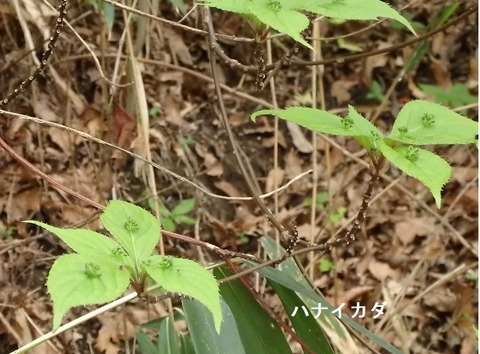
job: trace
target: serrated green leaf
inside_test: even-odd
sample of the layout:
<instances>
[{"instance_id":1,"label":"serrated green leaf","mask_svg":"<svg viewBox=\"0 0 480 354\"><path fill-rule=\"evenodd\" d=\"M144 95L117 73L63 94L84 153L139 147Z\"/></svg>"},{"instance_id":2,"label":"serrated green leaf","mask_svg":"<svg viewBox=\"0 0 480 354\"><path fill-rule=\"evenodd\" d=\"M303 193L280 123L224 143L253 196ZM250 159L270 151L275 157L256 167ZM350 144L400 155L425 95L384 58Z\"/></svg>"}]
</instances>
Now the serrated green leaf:
<instances>
[{"instance_id":1,"label":"serrated green leaf","mask_svg":"<svg viewBox=\"0 0 480 354\"><path fill-rule=\"evenodd\" d=\"M130 279L128 272L120 269L113 263L105 259L86 256L79 254L70 254L59 257L54 263L49 272L47 283L47 288L53 302L53 332L60 326L62 318L68 310L74 307L84 305L102 304L116 299L121 296L128 287Z\"/></svg>"},{"instance_id":2,"label":"serrated green leaf","mask_svg":"<svg viewBox=\"0 0 480 354\"><path fill-rule=\"evenodd\" d=\"M406 27L415 35L415 31L409 22L394 9L386 3L379 0L334 0L328 1L310 0L306 0L301 2L302 9L331 18L358 20L372 20L381 17L393 19L401 23Z\"/></svg>"},{"instance_id":3,"label":"serrated green leaf","mask_svg":"<svg viewBox=\"0 0 480 354\"><path fill-rule=\"evenodd\" d=\"M383 133L375 126L366 119L356 112L353 106L349 106L349 112L346 118L342 118L326 111L304 107L290 107L286 109L282 109L262 110L255 112L251 115L251 119L255 121L256 117L260 115L275 115L282 119L287 120L314 131L328 134L350 136L354 136L366 148L370 150L375 148L378 141L384 138Z\"/></svg>"},{"instance_id":4,"label":"serrated green leaf","mask_svg":"<svg viewBox=\"0 0 480 354\"><path fill-rule=\"evenodd\" d=\"M441 189L448 181L451 175L451 166L443 159L439 156L429 151L419 148L412 150L412 146L403 146L391 147L382 142L380 149L384 156L395 166L408 175L417 179L423 183L431 192L435 200L437 207L440 208L441 204Z\"/></svg>"},{"instance_id":5,"label":"serrated green leaf","mask_svg":"<svg viewBox=\"0 0 480 354\"><path fill-rule=\"evenodd\" d=\"M223 321L221 326L220 333L215 332L213 317L206 307L196 300L187 299L182 301L187 321L188 329L191 334L196 353L200 354L204 353L209 354L213 352L214 347L217 353L240 354L246 354L233 314L225 301L221 297L221 304Z\"/></svg>"},{"instance_id":6,"label":"serrated green leaf","mask_svg":"<svg viewBox=\"0 0 480 354\"><path fill-rule=\"evenodd\" d=\"M191 198L189 199L185 199L179 202L172 211L171 213L176 216L186 214L193 210L194 207L196 202L195 198Z\"/></svg>"},{"instance_id":7,"label":"serrated green leaf","mask_svg":"<svg viewBox=\"0 0 480 354\"><path fill-rule=\"evenodd\" d=\"M258 18L261 22L266 24L277 31L288 35L308 48L313 49L313 47L301 37L300 33L309 26L309 21L306 16L292 9L293 5L291 1L259 0L246 2L251 13Z\"/></svg>"},{"instance_id":8,"label":"serrated green leaf","mask_svg":"<svg viewBox=\"0 0 480 354\"><path fill-rule=\"evenodd\" d=\"M436 144L462 144L477 143L478 123L459 114L445 107L435 103L421 100L417 100L406 103L399 113L392 128L392 132L388 138L397 141L407 144L417 145Z\"/></svg>"},{"instance_id":9,"label":"serrated green leaf","mask_svg":"<svg viewBox=\"0 0 480 354\"><path fill-rule=\"evenodd\" d=\"M105 227L136 262L140 261L151 254L158 242L160 235L160 225L158 221L154 216L144 209L140 207L130 203L118 200L112 200L108 205L100 216L100 219Z\"/></svg>"},{"instance_id":10,"label":"serrated green leaf","mask_svg":"<svg viewBox=\"0 0 480 354\"><path fill-rule=\"evenodd\" d=\"M141 266L148 274L152 279L168 291L181 293L192 297L203 303L212 313L214 319L216 331L219 332L222 319L218 286L215 279L212 274L196 262L190 260L166 256L155 255L147 258L142 262Z\"/></svg>"},{"instance_id":11,"label":"serrated green leaf","mask_svg":"<svg viewBox=\"0 0 480 354\"><path fill-rule=\"evenodd\" d=\"M123 249L119 243L111 239L106 236L88 229L67 229L55 227L39 221L30 220L25 222L27 222L41 227L53 233L69 246L73 250L78 253L88 256L90 255L100 257L105 257L112 262L118 265L125 264L125 259L119 254L118 250Z\"/></svg>"}]
</instances>

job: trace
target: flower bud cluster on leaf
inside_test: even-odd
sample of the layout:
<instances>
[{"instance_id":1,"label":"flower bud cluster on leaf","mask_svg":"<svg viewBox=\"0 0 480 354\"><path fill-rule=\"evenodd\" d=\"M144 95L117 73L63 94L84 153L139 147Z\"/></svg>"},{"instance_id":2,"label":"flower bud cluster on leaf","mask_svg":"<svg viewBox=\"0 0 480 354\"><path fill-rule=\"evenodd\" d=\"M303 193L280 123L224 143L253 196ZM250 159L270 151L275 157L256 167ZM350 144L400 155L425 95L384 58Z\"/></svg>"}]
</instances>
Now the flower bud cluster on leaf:
<instances>
[{"instance_id":1,"label":"flower bud cluster on leaf","mask_svg":"<svg viewBox=\"0 0 480 354\"><path fill-rule=\"evenodd\" d=\"M301 32L307 28L309 24L309 18L301 12L307 12L331 18L340 19L365 20L372 20L380 17L391 18L401 23L415 34L414 30L410 23L395 10L385 3L379 0L305 0L301 1L295 0L200 0L200 4L240 14L254 17L262 23L267 25L280 33L284 33L308 48L313 49L310 44L302 38Z\"/></svg>"},{"instance_id":2,"label":"flower bud cluster on leaf","mask_svg":"<svg viewBox=\"0 0 480 354\"><path fill-rule=\"evenodd\" d=\"M429 151L412 145L447 144L466 144L478 142L478 123L459 114L441 105L426 101L416 100L405 104L397 116L390 135L386 136L375 126L357 112L351 105L347 116L343 118L326 111L303 107L290 107L283 109L259 110L250 116L254 122L259 115L273 115L311 130L334 135L352 136L365 148L372 153L383 155L388 161L408 175L421 181L431 192L435 200L437 207L441 207L441 190L451 177L451 167L444 159Z\"/></svg>"},{"instance_id":3,"label":"flower bud cluster on leaf","mask_svg":"<svg viewBox=\"0 0 480 354\"><path fill-rule=\"evenodd\" d=\"M212 274L194 261L167 256L154 255L154 251L160 236L160 224L155 217L141 207L122 201L115 200L110 202L99 218L114 239L87 229L65 229L56 227L37 221L27 221L55 234L72 249L75 253L60 256L54 263L49 272L46 285L53 302L53 330L58 329L65 314L74 306L101 304L120 298L131 282L136 282L148 275L166 291L182 293L192 297L201 302L212 312L217 332L219 331L222 319L218 286Z\"/></svg>"}]
</instances>

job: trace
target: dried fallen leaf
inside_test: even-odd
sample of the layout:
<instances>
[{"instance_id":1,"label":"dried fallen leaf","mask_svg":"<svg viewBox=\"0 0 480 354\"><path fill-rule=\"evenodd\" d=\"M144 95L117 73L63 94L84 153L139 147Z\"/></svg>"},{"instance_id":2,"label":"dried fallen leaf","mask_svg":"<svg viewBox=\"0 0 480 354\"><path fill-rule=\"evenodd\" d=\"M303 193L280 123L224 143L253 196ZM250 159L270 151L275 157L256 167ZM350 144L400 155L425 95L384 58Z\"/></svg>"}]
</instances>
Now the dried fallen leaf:
<instances>
[{"instance_id":1,"label":"dried fallen leaf","mask_svg":"<svg viewBox=\"0 0 480 354\"><path fill-rule=\"evenodd\" d=\"M121 107L115 104L112 118L114 126L114 143L118 146L125 149L129 149L132 142L136 137L136 122L135 118L131 116L128 112ZM114 168L118 170L125 164L126 160L126 154L116 149L111 155L111 159L113 163Z\"/></svg>"},{"instance_id":2,"label":"dried fallen leaf","mask_svg":"<svg viewBox=\"0 0 480 354\"><path fill-rule=\"evenodd\" d=\"M369 265L368 264L368 269L373 276L378 280L382 281L388 278L397 279L401 278L401 273L397 270L393 269L386 263L380 262L372 259Z\"/></svg>"},{"instance_id":3,"label":"dried fallen leaf","mask_svg":"<svg viewBox=\"0 0 480 354\"><path fill-rule=\"evenodd\" d=\"M403 221L397 222L395 225L395 235L400 241L404 246L410 243L414 240L416 236L424 236L433 231L435 227L435 219L432 217L418 217L416 218L409 218Z\"/></svg>"}]
</instances>

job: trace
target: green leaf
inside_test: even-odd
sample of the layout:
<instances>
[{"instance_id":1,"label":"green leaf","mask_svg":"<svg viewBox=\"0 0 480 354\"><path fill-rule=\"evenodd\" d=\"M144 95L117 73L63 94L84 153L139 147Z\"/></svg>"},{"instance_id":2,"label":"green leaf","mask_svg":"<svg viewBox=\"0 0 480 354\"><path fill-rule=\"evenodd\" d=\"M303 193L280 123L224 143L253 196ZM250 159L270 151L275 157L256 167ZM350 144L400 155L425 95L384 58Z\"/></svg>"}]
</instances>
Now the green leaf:
<instances>
[{"instance_id":1,"label":"green leaf","mask_svg":"<svg viewBox=\"0 0 480 354\"><path fill-rule=\"evenodd\" d=\"M157 351L157 349L154 344L150 339L147 334L144 333L140 331L136 333L136 340L140 348L140 352L144 354L162 354L161 352Z\"/></svg>"},{"instance_id":2,"label":"green leaf","mask_svg":"<svg viewBox=\"0 0 480 354\"><path fill-rule=\"evenodd\" d=\"M195 349L190 334L185 334L181 332L178 335L181 348L181 353L184 354L200 354L195 351Z\"/></svg>"},{"instance_id":3,"label":"green leaf","mask_svg":"<svg viewBox=\"0 0 480 354\"><path fill-rule=\"evenodd\" d=\"M399 113L392 128L389 138L406 144L418 145L433 144L462 144L477 143L478 123L459 114L445 107L435 103L420 100L417 100L406 103Z\"/></svg>"},{"instance_id":4,"label":"green leaf","mask_svg":"<svg viewBox=\"0 0 480 354\"><path fill-rule=\"evenodd\" d=\"M166 316L161 323L161 327L158 333L158 353L165 354L180 354L180 348L178 342L177 336L172 323L170 316Z\"/></svg>"},{"instance_id":5,"label":"green leaf","mask_svg":"<svg viewBox=\"0 0 480 354\"><path fill-rule=\"evenodd\" d=\"M160 225L156 218L144 209L128 202L117 200L113 200L108 205L100 216L100 219L105 227L123 247L133 259L137 262L150 255L153 251L158 242L160 235Z\"/></svg>"},{"instance_id":6,"label":"green leaf","mask_svg":"<svg viewBox=\"0 0 480 354\"><path fill-rule=\"evenodd\" d=\"M265 354L291 354L290 348L283 334L276 321L270 317L266 311L261 307L239 280L233 280L220 285L220 292L223 298L228 305L235 319L246 353ZM232 274L229 270L224 267L214 268L214 274L218 279L222 279Z\"/></svg>"},{"instance_id":7,"label":"green leaf","mask_svg":"<svg viewBox=\"0 0 480 354\"><path fill-rule=\"evenodd\" d=\"M248 6L248 0L202 0L198 2L200 5L204 5L217 8L226 11L234 12L240 14L250 14L250 10Z\"/></svg>"},{"instance_id":8,"label":"green leaf","mask_svg":"<svg viewBox=\"0 0 480 354\"><path fill-rule=\"evenodd\" d=\"M383 100L384 96L382 90L383 92L383 89L379 82L378 83L375 79L372 83L370 90L366 96L366 98L378 101L379 102L381 102Z\"/></svg>"},{"instance_id":9,"label":"green leaf","mask_svg":"<svg viewBox=\"0 0 480 354\"><path fill-rule=\"evenodd\" d=\"M169 218L162 218L162 227L166 230L171 232L175 232L176 230L176 225L173 219Z\"/></svg>"},{"instance_id":10,"label":"green leaf","mask_svg":"<svg viewBox=\"0 0 480 354\"><path fill-rule=\"evenodd\" d=\"M251 115L251 119L255 121L259 115L275 115L282 119L287 120L314 131L328 134L350 136L354 136L366 148L370 150L375 150L379 140L383 139L383 133L376 127L366 119L356 112L353 106L349 106L349 112L345 119L326 111L304 107L290 107L284 110L280 109L262 110L255 112Z\"/></svg>"},{"instance_id":11,"label":"green leaf","mask_svg":"<svg viewBox=\"0 0 480 354\"><path fill-rule=\"evenodd\" d=\"M220 333L215 332L213 317L206 307L197 301L188 299L182 301L187 321L188 329L191 334L196 353L203 353L208 354L212 353L214 347L216 353L242 354L246 353L242 343L241 339L233 314L225 301L221 297L221 304L223 321L221 326Z\"/></svg>"},{"instance_id":12,"label":"green leaf","mask_svg":"<svg viewBox=\"0 0 480 354\"><path fill-rule=\"evenodd\" d=\"M174 323L177 319L176 315L174 321L171 320L170 316L166 315L167 316L156 318L140 326L143 328L147 328L157 332L157 344L144 333L139 330L136 334L136 339L139 344L141 353L146 354L159 354L174 353L172 354L188 353L195 354L193 347L189 338L186 341L184 335L182 338L180 332L176 333L174 330ZM182 320L186 317L182 316L179 316ZM213 326L213 319L212 321L212 328Z\"/></svg>"},{"instance_id":13,"label":"green leaf","mask_svg":"<svg viewBox=\"0 0 480 354\"><path fill-rule=\"evenodd\" d=\"M171 213L176 216L186 214L193 210L196 201L194 197L189 199L185 199L179 202L172 211Z\"/></svg>"},{"instance_id":14,"label":"green leaf","mask_svg":"<svg viewBox=\"0 0 480 354\"><path fill-rule=\"evenodd\" d=\"M343 219L347 210L345 207L339 207L336 211L329 215L329 219L332 224L336 225L342 219Z\"/></svg>"},{"instance_id":15,"label":"green leaf","mask_svg":"<svg viewBox=\"0 0 480 354\"><path fill-rule=\"evenodd\" d=\"M114 22L115 16L115 8L112 4L104 2L105 1L100 1L105 20L106 24L107 24L109 36L111 34Z\"/></svg>"},{"instance_id":16,"label":"green leaf","mask_svg":"<svg viewBox=\"0 0 480 354\"><path fill-rule=\"evenodd\" d=\"M334 352L323 331L310 311L308 310L309 315L305 315L301 310L296 315L292 315L295 307L300 308L303 306L308 309L308 307L294 291L282 285L271 280L269 282L277 296L279 297L290 320L297 334L308 346L314 353L333 354Z\"/></svg>"},{"instance_id":17,"label":"green leaf","mask_svg":"<svg viewBox=\"0 0 480 354\"><path fill-rule=\"evenodd\" d=\"M317 194L315 200L316 198L316 208L319 210L323 210L325 206L325 204L328 200L329 197L328 192L323 191L318 193ZM308 197L306 199L305 197L303 204L306 206L311 206L312 204L312 198Z\"/></svg>"},{"instance_id":18,"label":"green leaf","mask_svg":"<svg viewBox=\"0 0 480 354\"><path fill-rule=\"evenodd\" d=\"M263 268L258 272L266 277L275 281L299 293L302 300L311 308L320 305L327 308L327 311L323 311L318 319L323 330L329 335L335 335L345 339L347 343L345 350L343 352L347 353L352 341L351 336L339 321L367 337L390 353L397 354L402 354L400 350L368 330L356 322L351 318L343 313L339 320L332 312L334 309L322 295L316 293L310 286L298 267L292 259L287 259L277 269L271 267ZM282 255L286 252L282 247L276 244L274 240L269 237L262 237L261 240L262 245L266 250L270 257L277 257L278 254ZM245 262L248 264L254 264L254 262Z\"/></svg>"},{"instance_id":19,"label":"green leaf","mask_svg":"<svg viewBox=\"0 0 480 354\"><path fill-rule=\"evenodd\" d=\"M363 50L363 48L359 45L357 44L353 41L346 40L345 38L340 38L337 40L338 48L348 50L346 51L355 52L362 52Z\"/></svg>"},{"instance_id":20,"label":"green leaf","mask_svg":"<svg viewBox=\"0 0 480 354\"><path fill-rule=\"evenodd\" d=\"M326 258L322 258L319 263L319 270L322 272L328 272L333 269L335 268L335 264L330 260Z\"/></svg>"},{"instance_id":21,"label":"green leaf","mask_svg":"<svg viewBox=\"0 0 480 354\"><path fill-rule=\"evenodd\" d=\"M369 20L376 19L380 17L389 18L393 19L401 23L406 27L415 35L415 31L409 22L395 10L385 3L379 0L333 0L329 1L309 0L299 2L304 10L319 14L327 17L341 19L364 20Z\"/></svg>"},{"instance_id":22,"label":"green leaf","mask_svg":"<svg viewBox=\"0 0 480 354\"><path fill-rule=\"evenodd\" d=\"M47 288L53 302L53 332L60 326L62 317L72 307L83 305L102 304L116 299L121 296L128 287L130 279L129 273L118 268L117 265L105 259L86 256L79 254L70 254L59 257L54 263L49 272L47 283Z\"/></svg>"},{"instance_id":23,"label":"green leaf","mask_svg":"<svg viewBox=\"0 0 480 354\"><path fill-rule=\"evenodd\" d=\"M293 2L289 0L257 0L247 2L247 5L251 13L259 19L263 23L280 32L288 35L308 48L313 49L313 47L301 37L300 33L309 26L309 21L306 16L291 9L295 8L298 2Z\"/></svg>"},{"instance_id":24,"label":"green leaf","mask_svg":"<svg viewBox=\"0 0 480 354\"><path fill-rule=\"evenodd\" d=\"M76 252L88 256L106 257L110 261L118 265L125 264L125 260L122 256L122 252L118 252L123 250L119 243L103 235L88 229L67 229L55 227L42 222L31 220L25 221L27 222L41 227L53 233L58 237Z\"/></svg>"},{"instance_id":25,"label":"green leaf","mask_svg":"<svg viewBox=\"0 0 480 354\"><path fill-rule=\"evenodd\" d=\"M403 17L411 24L413 28L417 30L421 30L425 28L426 27L423 23L416 21L413 19L414 15L410 12L407 11L403 11ZM391 22L390 27L397 30L401 30L402 29L402 25L397 22Z\"/></svg>"},{"instance_id":26,"label":"green leaf","mask_svg":"<svg viewBox=\"0 0 480 354\"><path fill-rule=\"evenodd\" d=\"M477 97L470 94L468 87L466 83L458 83L452 85L447 91L439 87L434 85L422 84L419 85L422 90L423 91L434 98L437 102L443 105L449 105L455 107L475 103L477 102Z\"/></svg>"},{"instance_id":27,"label":"green leaf","mask_svg":"<svg viewBox=\"0 0 480 354\"><path fill-rule=\"evenodd\" d=\"M212 274L196 262L190 260L166 256L155 255L147 258L142 262L142 267L154 281L170 292L178 292L192 297L203 303L212 313L214 319L216 331L219 332L222 318L219 295L219 289L215 279Z\"/></svg>"},{"instance_id":28,"label":"green leaf","mask_svg":"<svg viewBox=\"0 0 480 354\"><path fill-rule=\"evenodd\" d=\"M173 216L175 223L180 224L193 225L196 223L196 219L193 218L186 215L175 215L177 216Z\"/></svg>"},{"instance_id":29,"label":"green leaf","mask_svg":"<svg viewBox=\"0 0 480 354\"><path fill-rule=\"evenodd\" d=\"M441 189L447 182L451 175L451 166L443 159L437 155L429 151L419 148L411 146L403 146L391 147L382 142L380 149L384 156L395 166L408 175L417 179L423 183L431 192L435 200L437 207L440 208L441 204Z\"/></svg>"}]
</instances>

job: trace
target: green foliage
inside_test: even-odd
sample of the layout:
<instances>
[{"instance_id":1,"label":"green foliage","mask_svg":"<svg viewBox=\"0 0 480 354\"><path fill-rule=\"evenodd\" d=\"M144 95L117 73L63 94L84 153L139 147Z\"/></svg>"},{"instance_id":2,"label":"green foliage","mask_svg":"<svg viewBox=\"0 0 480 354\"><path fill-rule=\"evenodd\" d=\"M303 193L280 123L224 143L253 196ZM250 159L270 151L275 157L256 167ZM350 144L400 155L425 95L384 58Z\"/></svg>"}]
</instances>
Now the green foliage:
<instances>
[{"instance_id":1,"label":"green foliage","mask_svg":"<svg viewBox=\"0 0 480 354\"><path fill-rule=\"evenodd\" d=\"M451 167L447 162L435 154L426 150L411 145L448 144L464 144L477 143L478 123L438 104L426 101L417 100L406 103L399 113L392 128L391 134L387 138L380 130L357 112L350 105L348 115L343 118L328 112L304 107L290 107L286 109L260 110L251 115L253 121L260 115L275 115L282 119L293 122L311 130L334 135L352 136L375 157L382 155L390 162L408 175L421 181L431 192L439 208L441 204L441 189L449 179L451 174Z\"/></svg>"},{"instance_id":2,"label":"green foliage","mask_svg":"<svg viewBox=\"0 0 480 354\"><path fill-rule=\"evenodd\" d=\"M153 106L149 109L148 113L149 117L153 118L157 118L159 114L159 109L157 107Z\"/></svg>"},{"instance_id":3,"label":"green foliage","mask_svg":"<svg viewBox=\"0 0 480 354\"><path fill-rule=\"evenodd\" d=\"M470 269L465 274L465 279L470 281L474 281L476 285L477 289L478 287L478 272L479 271Z\"/></svg>"},{"instance_id":4,"label":"green foliage","mask_svg":"<svg viewBox=\"0 0 480 354\"><path fill-rule=\"evenodd\" d=\"M346 213L347 209L344 207L339 207L336 211L329 215L329 219L331 223L335 225L339 223L341 219L343 219Z\"/></svg>"},{"instance_id":5,"label":"green foliage","mask_svg":"<svg viewBox=\"0 0 480 354\"><path fill-rule=\"evenodd\" d=\"M307 47L313 49L310 44L301 37L301 32L307 28L309 24L308 17L301 12L309 12L331 18L344 19L369 20L376 19L380 17L384 17L393 19L401 23L413 33L416 33L410 23L395 10L385 3L379 0L307 0L303 1L293 0L201 0L200 4L205 5L223 10L254 17L260 22L282 33L286 34L295 40Z\"/></svg>"},{"instance_id":6,"label":"green foliage","mask_svg":"<svg viewBox=\"0 0 480 354\"><path fill-rule=\"evenodd\" d=\"M11 241L12 239L12 234L16 231L16 227L12 226L8 226L4 229L0 229L0 238L2 238L8 241Z\"/></svg>"},{"instance_id":7,"label":"green foliage","mask_svg":"<svg viewBox=\"0 0 480 354\"><path fill-rule=\"evenodd\" d=\"M195 350L190 353L212 353L245 354L246 352L238 329L236 318L223 298L221 298L222 315L223 319L221 329L219 333L214 330L213 318L208 310L200 302L188 299L182 301L183 306L190 336L186 339L190 340ZM248 313L244 313L243 316L248 316Z\"/></svg>"},{"instance_id":8,"label":"green foliage","mask_svg":"<svg viewBox=\"0 0 480 354\"><path fill-rule=\"evenodd\" d=\"M194 209L196 201L194 197L189 199L185 199L181 201L171 211L164 205L158 202L158 206L160 213L161 223L163 228L168 231L175 232L178 225L182 224L189 225L194 225L196 221L195 219L187 215L190 212ZM152 212L154 209L154 199L149 197L148 203Z\"/></svg>"},{"instance_id":9,"label":"green foliage","mask_svg":"<svg viewBox=\"0 0 480 354\"><path fill-rule=\"evenodd\" d=\"M382 93L383 89L382 87L375 79L372 83L371 87L369 92L367 93L366 98L380 102L382 102L382 101L384 97L383 92Z\"/></svg>"},{"instance_id":10,"label":"green foliage","mask_svg":"<svg viewBox=\"0 0 480 354\"><path fill-rule=\"evenodd\" d=\"M365 336L370 340L385 349L386 353L401 354L402 352L395 347L357 323L346 314L342 314L341 319L331 312L335 310L322 295L317 293L310 285L299 268L292 259L287 259L277 268L268 267L260 269L259 272L269 280L272 280L296 292L308 308L312 308L320 305L325 309L316 320L325 332L343 338L351 338L345 340L352 340L348 331L344 326L347 326ZM285 254L285 250L278 245L271 237L263 237L259 240L269 256L272 258ZM253 262L246 261L245 263L250 266L257 265ZM318 353L330 353L326 349ZM324 339L319 337L317 341L323 341Z\"/></svg>"},{"instance_id":11,"label":"green foliage","mask_svg":"<svg viewBox=\"0 0 480 354\"><path fill-rule=\"evenodd\" d=\"M319 263L319 270L322 272L328 272L333 269L335 268L335 263L330 260L326 258L322 258Z\"/></svg>"},{"instance_id":12,"label":"green foliage","mask_svg":"<svg viewBox=\"0 0 480 354\"><path fill-rule=\"evenodd\" d=\"M289 345L276 320L272 318L251 294L249 290L237 279L232 281L227 282L220 284L220 290L222 297L225 301L233 314L245 352L245 353L266 354L287 354L291 353ZM214 274L218 280L233 275L227 268L222 266L214 269ZM211 353L211 350L204 353ZM218 351L223 354L225 351Z\"/></svg>"},{"instance_id":13,"label":"green foliage","mask_svg":"<svg viewBox=\"0 0 480 354\"><path fill-rule=\"evenodd\" d=\"M144 283L147 276L162 286L162 290L186 294L200 301L212 312L216 330L219 331L222 320L218 287L212 274L194 261L167 256L155 255L154 251L160 236L160 224L152 215L142 208L125 201L111 201L100 217L104 226L112 235L114 239L87 229L62 229L37 221L27 221L53 233L68 245L75 253L60 256L54 263L48 275L47 288L52 298L54 311L53 331L60 326L62 318L70 308L81 305L100 304L115 300L122 295L131 283L137 285L136 290L144 291L137 286ZM182 211L189 210L184 205Z\"/></svg>"},{"instance_id":14,"label":"green foliage","mask_svg":"<svg viewBox=\"0 0 480 354\"><path fill-rule=\"evenodd\" d=\"M155 342L150 339L148 335L139 330L136 334L136 339L140 348L140 352L144 354L175 354L194 353L191 341L189 338L184 336L180 333L176 333L170 316L165 316L165 317L152 320L140 326L143 328L147 328L156 332L158 339L159 340Z\"/></svg>"},{"instance_id":15,"label":"green foliage","mask_svg":"<svg viewBox=\"0 0 480 354\"><path fill-rule=\"evenodd\" d=\"M452 107L456 107L468 104L472 104L477 102L477 97L469 93L468 87L466 83L458 83L452 85L448 90L444 90L439 87L434 85L422 84L419 85L422 90L423 91L434 98L438 103Z\"/></svg>"},{"instance_id":16,"label":"green foliage","mask_svg":"<svg viewBox=\"0 0 480 354\"><path fill-rule=\"evenodd\" d=\"M105 24L106 22L109 33L111 33L113 27L115 15L115 8L112 4L104 2L103 0L87 0L87 2L91 4L97 11L101 11L103 13Z\"/></svg>"},{"instance_id":17,"label":"green foliage","mask_svg":"<svg viewBox=\"0 0 480 354\"><path fill-rule=\"evenodd\" d=\"M396 119L389 138L402 143L415 145L446 144L473 144L477 143L478 123L459 114L445 107L435 103L419 100L408 102L401 110Z\"/></svg>"},{"instance_id":18,"label":"green foliage","mask_svg":"<svg viewBox=\"0 0 480 354\"><path fill-rule=\"evenodd\" d=\"M402 14L405 19L410 23L415 30L422 30L426 27L423 23L416 21L413 20L413 15L412 13L407 11L403 11ZM402 25L400 23L396 22L391 22L390 27L397 30L401 30L402 29Z\"/></svg>"},{"instance_id":19,"label":"green foliage","mask_svg":"<svg viewBox=\"0 0 480 354\"><path fill-rule=\"evenodd\" d=\"M324 191L322 192L317 193L315 200L316 204L316 209L319 210L323 210L325 207L325 205L328 200L328 192ZM304 203L305 206L311 206L312 204L312 198L308 197L306 198L305 198L303 203Z\"/></svg>"}]
</instances>

